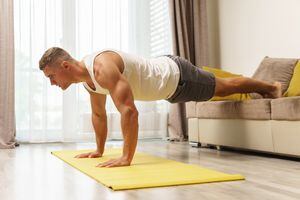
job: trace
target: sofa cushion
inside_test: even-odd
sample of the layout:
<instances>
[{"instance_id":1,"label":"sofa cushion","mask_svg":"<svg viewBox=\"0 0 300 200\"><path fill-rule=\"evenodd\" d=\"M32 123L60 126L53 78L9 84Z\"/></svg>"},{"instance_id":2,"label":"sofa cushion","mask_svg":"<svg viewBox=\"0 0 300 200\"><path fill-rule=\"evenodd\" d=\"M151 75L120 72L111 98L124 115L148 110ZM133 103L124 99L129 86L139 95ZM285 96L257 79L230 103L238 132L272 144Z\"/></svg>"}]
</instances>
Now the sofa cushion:
<instances>
[{"instance_id":1,"label":"sofa cushion","mask_svg":"<svg viewBox=\"0 0 300 200\"><path fill-rule=\"evenodd\" d=\"M257 100L235 101L225 101L203 102L197 102L196 107L196 114L198 118L219 119L248 119L263 120L267 120L271 119L271 99L255 99Z\"/></svg>"},{"instance_id":2,"label":"sofa cushion","mask_svg":"<svg viewBox=\"0 0 300 200\"><path fill-rule=\"evenodd\" d=\"M298 60L299 59L285 58L275 58L265 57L260 64L256 71L252 77L253 78L259 80L265 81L271 83L275 81L279 81L282 85L282 93L284 93L287 89L289 85L289 83L293 74L295 66ZM252 93L251 97L254 98L261 98L261 95L255 94L254 96Z\"/></svg>"},{"instance_id":3,"label":"sofa cushion","mask_svg":"<svg viewBox=\"0 0 300 200\"><path fill-rule=\"evenodd\" d=\"M282 98L274 99L271 101L271 110L272 114L271 115L271 119L276 120L300 120L300 97L286 97Z\"/></svg>"}]
</instances>

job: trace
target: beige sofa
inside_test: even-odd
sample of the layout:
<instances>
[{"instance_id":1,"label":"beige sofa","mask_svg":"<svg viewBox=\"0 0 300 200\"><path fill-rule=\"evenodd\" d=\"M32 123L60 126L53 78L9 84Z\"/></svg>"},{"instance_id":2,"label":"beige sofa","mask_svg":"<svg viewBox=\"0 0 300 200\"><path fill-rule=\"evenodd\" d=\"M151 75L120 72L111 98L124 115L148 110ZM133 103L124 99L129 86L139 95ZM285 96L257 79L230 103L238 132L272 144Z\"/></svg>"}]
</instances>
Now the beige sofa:
<instances>
[{"instance_id":1,"label":"beige sofa","mask_svg":"<svg viewBox=\"0 0 300 200\"><path fill-rule=\"evenodd\" d=\"M192 145L214 145L218 147L224 146L282 154L292 156L300 156L300 97L286 97L275 99L265 99L257 94L251 94L254 99L243 101L218 101L196 102L190 102L186 104L186 113L188 120L188 128L189 140ZM253 78L270 82L275 81L281 81L283 88L283 94L287 90L296 64L298 59L283 59L271 58L265 57L253 76Z\"/></svg>"}]
</instances>

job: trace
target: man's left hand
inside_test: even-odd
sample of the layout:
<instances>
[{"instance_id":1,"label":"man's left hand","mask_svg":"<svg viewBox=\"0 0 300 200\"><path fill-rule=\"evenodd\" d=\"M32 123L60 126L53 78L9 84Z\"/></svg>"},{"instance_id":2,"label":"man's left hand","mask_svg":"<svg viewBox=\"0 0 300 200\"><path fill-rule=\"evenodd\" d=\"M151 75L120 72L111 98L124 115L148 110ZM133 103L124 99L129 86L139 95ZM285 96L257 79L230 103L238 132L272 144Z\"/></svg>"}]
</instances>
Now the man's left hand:
<instances>
[{"instance_id":1,"label":"man's left hand","mask_svg":"<svg viewBox=\"0 0 300 200\"><path fill-rule=\"evenodd\" d=\"M103 163L101 163L98 165L96 166L99 167L115 167L128 166L130 165L130 161L126 158L122 157L116 159L112 159Z\"/></svg>"}]
</instances>

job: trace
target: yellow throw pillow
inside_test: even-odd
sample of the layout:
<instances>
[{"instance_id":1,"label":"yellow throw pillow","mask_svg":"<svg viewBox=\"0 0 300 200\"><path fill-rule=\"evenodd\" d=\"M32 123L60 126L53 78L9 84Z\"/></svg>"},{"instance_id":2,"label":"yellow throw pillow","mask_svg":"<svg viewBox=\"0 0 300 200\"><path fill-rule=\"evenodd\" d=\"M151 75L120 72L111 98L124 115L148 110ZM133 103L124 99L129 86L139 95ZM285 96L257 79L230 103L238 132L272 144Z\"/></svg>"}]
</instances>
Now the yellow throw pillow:
<instances>
[{"instance_id":1,"label":"yellow throw pillow","mask_svg":"<svg viewBox=\"0 0 300 200\"><path fill-rule=\"evenodd\" d=\"M297 64L294 69L293 75L290 82L289 86L287 90L284 94L284 97L299 96L300 96L300 61L298 61Z\"/></svg>"},{"instance_id":2,"label":"yellow throw pillow","mask_svg":"<svg viewBox=\"0 0 300 200\"><path fill-rule=\"evenodd\" d=\"M251 99L251 98L250 94L246 93L242 94L243 93L238 93L234 94L222 97L216 96L215 96L211 99L209 100L212 101L223 101L227 100L238 101L242 101Z\"/></svg>"},{"instance_id":3,"label":"yellow throw pillow","mask_svg":"<svg viewBox=\"0 0 300 200\"><path fill-rule=\"evenodd\" d=\"M243 75L234 74L220 69L204 66L201 68L205 71L212 73L217 77L222 78L236 77L240 77Z\"/></svg>"},{"instance_id":4,"label":"yellow throw pillow","mask_svg":"<svg viewBox=\"0 0 300 200\"><path fill-rule=\"evenodd\" d=\"M219 69L209 67L205 66L202 67L203 70L214 74L216 77L221 78L239 77L243 76L241 75L235 74ZM230 95L223 97L215 96L209 101L221 101L228 100L241 101L249 99L251 99L251 97L249 94L245 94L237 93L235 94Z\"/></svg>"}]
</instances>

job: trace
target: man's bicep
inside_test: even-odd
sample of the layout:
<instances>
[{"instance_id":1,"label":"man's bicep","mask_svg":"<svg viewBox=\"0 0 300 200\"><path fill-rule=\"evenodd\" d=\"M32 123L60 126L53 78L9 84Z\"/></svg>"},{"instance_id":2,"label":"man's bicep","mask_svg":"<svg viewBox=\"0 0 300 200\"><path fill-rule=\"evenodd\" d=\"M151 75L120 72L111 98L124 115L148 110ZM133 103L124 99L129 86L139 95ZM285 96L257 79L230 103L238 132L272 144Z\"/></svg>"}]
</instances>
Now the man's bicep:
<instances>
[{"instance_id":1,"label":"man's bicep","mask_svg":"<svg viewBox=\"0 0 300 200\"><path fill-rule=\"evenodd\" d=\"M112 62L108 61L106 61L102 63L101 64L97 71L96 69L95 75L96 79L100 86L101 86L106 89L108 89L115 105L117 108L119 112L121 112L125 109L129 107L131 109L135 109L133 94L130 86L128 82L125 78L120 72L116 64Z\"/></svg>"},{"instance_id":2,"label":"man's bicep","mask_svg":"<svg viewBox=\"0 0 300 200\"><path fill-rule=\"evenodd\" d=\"M118 80L113 88L111 88L110 93L115 105L120 112L122 112L123 108L126 107L134 108L135 110L134 99L133 94L129 84L124 77L120 77L120 79Z\"/></svg>"}]
</instances>

